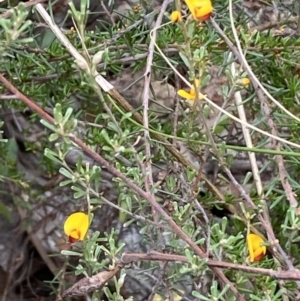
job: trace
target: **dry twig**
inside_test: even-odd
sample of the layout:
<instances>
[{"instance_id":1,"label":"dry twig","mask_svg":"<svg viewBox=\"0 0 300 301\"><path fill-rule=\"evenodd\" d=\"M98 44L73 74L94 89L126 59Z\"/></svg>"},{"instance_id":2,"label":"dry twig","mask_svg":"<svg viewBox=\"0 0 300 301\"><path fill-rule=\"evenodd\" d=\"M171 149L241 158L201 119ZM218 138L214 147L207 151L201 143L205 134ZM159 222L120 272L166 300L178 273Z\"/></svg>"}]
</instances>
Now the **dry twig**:
<instances>
[{"instance_id":1,"label":"dry twig","mask_svg":"<svg viewBox=\"0 0 300 301\"><path fill-rule=\"evenodd\" d=\"M78 281L78 282L62 293L62 295L57 298L57 301L60 301L69 297L79 296L83 296L96 290L102 289L106 283L120 271L124 266L123 264L119 264L115 266L113 270L109 271L103 271L91 277L86 277Z\"/></svg>"},{"instance_id":2,"label":"dry twig","mask_svg":"<svg viewBox=\"0 0 300 301\"><path fill-rule=\"evenodd\" d=\"M42 3L48 1L46 0L31 0L33 1L28 1L23 3L23 6L24 4L25 8L27 8L31 7L39 3ZM13 10L17 7L10 9L5 12L1 14L0 13L0 18L8 18L13 14Z\"/></svg>"},{"instance_id":3,"label":"dry twig","mask_svg":"<svg viewBox=\"0 0 300 301\"><path fill-rule=\"evenodd\" d=\"M224 269L243 271L243 272L260 275L264 275L269 276L276 279L289 280L300 280L300 270L296 269L292 271L278 271L271 269L262 268L249 266L214 260L206 259L205 263L211 267L218 267ZM181 262L188 263L188 259L184 256L180 255L162 253L153 251L146 253L123 253L121 259L121 263L127 264L136 261L166 261Z\"/></svg>"}]
</instances>

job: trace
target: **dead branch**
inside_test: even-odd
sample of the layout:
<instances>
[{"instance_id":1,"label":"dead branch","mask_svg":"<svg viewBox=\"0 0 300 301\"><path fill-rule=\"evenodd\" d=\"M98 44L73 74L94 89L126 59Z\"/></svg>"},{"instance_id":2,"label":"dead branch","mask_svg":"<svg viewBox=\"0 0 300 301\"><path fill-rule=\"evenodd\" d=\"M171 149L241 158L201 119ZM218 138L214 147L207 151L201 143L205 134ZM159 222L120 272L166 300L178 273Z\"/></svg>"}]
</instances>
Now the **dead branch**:
<instances>
[{"instance_id":1,"label":"dead branch","mask_svg":"<svg viewBox=\"0 0 300 301\"><path fill-rule=\"evenodd\" d=\"M300 270L296 269L292 271L287 271L268 269L264 268L260 268L238 264L208 259L204 262L210 267L216 267L224 269L235 270L242 271L248 273L264 275L272 277L276 279L289 280L300 280ZM188 259L184 256L175 254L169 254L152 251L147 253L133 253L127 252L122 254L121 261L124 264L128 264L137 261L164 261L181 262L188 263Z\"/></svg>"},{"instance_id":2,"label":"dead branch","mask_svg":"<svg viewBox=\"0 0 300 301\"><path fill-rule=\"evenodd\" d=\"M91 277L86 277L78 281L78 282L62 293L62 295L57 298L56 301L59 301L65 299L69 297L80 296L86 295L96 290L102 289L106 283L120 271L124 266L123 264L118 264L113 270L109 271L103 271Z\"/></svg>"},{"instance_id":3,"label":"dead branch","mask_svg":"<svg viewBox=\"0 0 300 301\"><path fill-rule=\"evenodd\" d=\"M46 2L48 0L33 0L31 1L25 2L22 4L26 7L24 8L28 8L37 4L40 3ZM15 7L11 9L10 9L5 12L1 14L0 13L0 18L9 18L12 14L14 9L16 9L16 7Z\"/></svg>"}]
</instances>

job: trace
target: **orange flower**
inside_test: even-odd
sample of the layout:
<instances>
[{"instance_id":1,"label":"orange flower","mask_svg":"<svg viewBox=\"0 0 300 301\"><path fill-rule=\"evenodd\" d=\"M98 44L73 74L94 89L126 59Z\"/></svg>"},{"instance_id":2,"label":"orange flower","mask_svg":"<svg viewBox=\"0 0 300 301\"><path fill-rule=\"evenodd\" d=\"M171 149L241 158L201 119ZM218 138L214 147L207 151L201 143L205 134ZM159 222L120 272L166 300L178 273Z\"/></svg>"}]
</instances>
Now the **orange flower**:
<instances>
[{"instance_id":1,"label":"orange flower","mask_svg":"<svg viewBox=\"0 0 300 301\"><path fill-rule=\"evenodd\" d=\"M170 18L173 23L180 22L182 19L181 13L178 11L173 11L170 17Z\"/></svg>"},{"instance_id":2,"label":"orange flower","mask_svg":"<svg viewBox=\"0 0 300 301\"><path fill-rule=\"evenodd\" d=\"M195 79L194 82L195 84L191 87L190 92L188 92L184 90L181 89L177 91L177 94L181 97L187 100L187 101L190 105L194 105L193 104L196 99L196 92L195 87L199 88L200 86L200 81L199 79ZM198 96L198 98L201 100L205 98L203 96L200 92Z\"/></svg>"},{"instance_id":3,"label":"orange flower","mask_svg":"<svg viewBox=\"0 0 300 301\"><path fill-rule=\"evenodd\" d=\"M69 238L69 242L73 243L79 240L83 240L85 237L89 227L89 215L83 212L74 212L67 218L64 224L64 231Z\"/></svg>"},{"instance_id":4,"label":"orange flower","mask_svg":"<svg viewBox=\"0 0 300 301\"><path fill-rule=\"evenodd\" d=\"M259 261L263 258L266 253L266 246L261 245L264 243L263 239L259 236L255 234L248 234L247 237L247 242L250 258L250 262Z\"/></svg>"},{"instance_id":5,"label":"orange flower","mask_svg":"<svg viewBox=\"0 0 300 301\"><path fill-rule=\"evenodd\" d=\"M213 9L211 2L211 0L185 0L186 3L189 9L195 20L202 21L209 19L212 13Z\"/></svg>"}]
</instances>

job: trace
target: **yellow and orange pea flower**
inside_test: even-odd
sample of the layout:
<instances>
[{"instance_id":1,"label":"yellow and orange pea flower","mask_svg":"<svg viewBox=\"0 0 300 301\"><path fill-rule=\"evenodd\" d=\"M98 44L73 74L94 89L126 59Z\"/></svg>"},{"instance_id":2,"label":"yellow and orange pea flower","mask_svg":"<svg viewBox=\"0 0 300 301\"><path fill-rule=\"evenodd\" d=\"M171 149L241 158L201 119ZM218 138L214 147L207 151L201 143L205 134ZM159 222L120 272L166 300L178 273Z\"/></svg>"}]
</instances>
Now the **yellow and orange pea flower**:
<instances>
[{"instance_id":1,"label":"yellow and orange pea flower","mask_svg":"<svg viewBox=\"0 0 300 301\"><path fill-rule=\"evenodd\" d=\"M84 239L89 228L89 215L83 212L75 212L70 215L69 215L64 224L64 231L67 236L68 236L70 244L71 243L73 243L79 240L84 240Z\"/></svg>"},{"instance_id":2,"label":"yellow and orange pea flower","mask_svg":"<svg viewBox=\"0 0 300 301\"><path fill-rule=\"evenodd\" d=\"M200 21L204 21L210 18L211 14L212 14L213 8L212 4L210 0L185 0L185 2L189 9L194 19Z\"/></svg>"},{"instance_id":3,"label":"yellow and orange pea flower","mask_svg":"<svg viewBox=\"0 0 300 301\"><path fill-rule=\"evenodd\" d=\"M200 86L200 81L199 79L195 79L194 81L194 85L191 88L189 92L186 91L181 89L177 91L177 94L181 97L185 99L190 105L194 105L193 104L196 99L196 95L197 91L196 92L195 87L199 88ZM199 92L198 99L200 100L204 99L203 95L200 93Z\"/></svg>"},{"instance_id":4,"label":"yellow and orange pea flower","mask_svg":"<svg viewBox=\"0 0 300 301\"><path fill-rule=\"evenodd\" d=\"M255 234L251 234L251 233L247 235L247 243L249 252L250 262L259 261L265 256L266 252L266 246L262 245L264 243L263 239L259 236Z\"/></svg>"}]
</instances>

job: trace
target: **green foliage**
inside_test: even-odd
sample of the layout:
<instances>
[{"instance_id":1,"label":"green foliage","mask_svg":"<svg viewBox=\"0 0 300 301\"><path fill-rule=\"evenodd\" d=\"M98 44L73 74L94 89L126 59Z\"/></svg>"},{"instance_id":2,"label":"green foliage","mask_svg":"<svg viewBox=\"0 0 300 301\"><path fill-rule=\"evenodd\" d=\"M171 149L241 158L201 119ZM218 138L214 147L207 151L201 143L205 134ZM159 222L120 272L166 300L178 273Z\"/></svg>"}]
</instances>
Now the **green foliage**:
<instances>
[{"instance_id":1,"label":"green foliage","mask_svg":"<svg viewBox=\"0 0 300 301\"><path fill-rule=\"evenodd\" d=\"M253 148L245 147L241 141L229 141L222 134L238 128L230 117L221 113L210 128L205 122L210 119L211 110L205 101L196 101L192 107L182 103L178 109L180 113L175 132L173 120L162 121L153 113L149 119L149 132L183 143L194 157L195 169L177 164L162 142L144 135L145 127L134 120L134 113L143 111L138 108L133 112L125 112L118 103L98 87L94 78L97 72L106 78L115 77L129 67L136 72L144 69L148 54L150 26L142 22L135 25L142 17L142 13L132 12L125 18L104 30L86 31L88 1L81 1L80 9L69 5L78 30L68 30L66 36L87 62L81 65L67 51L49 29L34 35L34 24L28 18L28 12L21 3L14 9L10 18L0 18L1 36L0 50L1 58L0 72L21 91L55 119L53 123L49 119L31 112L30 128L37 123L43 127L44 135L39 141L25 141L26 152L37 152L41 154L40 162L49 174L57 173L63 178L55 188L70 192L74 208L86 211L93 220L90 232L84 241L61 253L73 274L91 277L104 270L112 270L120 260L126 246L120 239L123 230L137 224L144 248L184 256L188 262L170 263L164 270L156 260L149 263L134 262L136 270L150 274L160 269L164 274L159 281L175 291L182 291L178 283L186 281L184 294L200 300L236 300L229 285L223 285L207 266L207 259L249 265L246 238L252 226L265 235L267 230L258 218L264 204L254 185L253 170L242 171L241 186L250 188L247 194L258 207L253 209L232 187L233 182L224 175L224 167L233 167L238 153L254 152L265 157L259 169L260 174L274 173L265 186L263 198L267 203L274 233L284 251L295 267L299 266L298 237L300 226L299 209L290 205L286 190L277 174L281 172L275 163L277 155L282 155L288 170L285 176L296 199L299 192L299 148L285 144L278 148L270 147L269 138L264 134L252 131ZM180 70L185 81L192 83L196 77L202 80L200 90L212 85L213 77L208 71L210 66L218 66L218 78L226 78L221 90L222 105L229 111L235 106L231 104L234 93L242 92L244 106L251 124L269 133L268 117L272 118L277 130L276 135L299 144L299 122L267 100L272 115L267 117L253 85L245 88L237 83L248 74L243 69L234 77L230 68L234 59L230 50L210 22L199 24L189 19L181 24L170 24L158 29L157 45L167 57L169 63ZM239 38L246 60L267 91L294 115L299 116L299 73L295 62L299 61L300 39L296 36L275 36L273 31L249 31L245 25L250 21L244 11L235 12ZM282 283L257 271L257 277L243 271L224 268L224 274L247 300L280 300L284 296L293 301L299 290L294 281ZM23 191L30 187L29 196L41 195L41 189L23 181L22 174L17 170L18 146L14 138L4 139L0 138L0 180L10 182ZM170 218L208 257L204 259L196 255L192 247L149 205L149 200L127 185L129 181L145 191L150 182L148 194L152 194L159 205L169 214ZM126 267L100 291L93 292L91 300L123 300L122 289L126 280ZM215 19L230 41L235 41L227 11L228 1L214 1ZM80 150L73 137L83 140L91 151L98 153L128 181L124 181L118 176L106 179L106 172L111 172ZM116 219L107 223L122 225L102 232L93 227L99 213L107 205L119 210ZM162 55L154 51L153 72L162 73L161 80L174 83L174 73ZM222 199L206 186L198 168L208 157L216 167L210 180L221 191ZM271 270L278 268L282 261L278 261L272 252L252 266ZM1 103L1 108L26 112L27 106L16 98ZM225 206L237 210L227 217L217 218L210 212L216 208L223 210ZM196 283L202 277L208 277L205 289L188 289L188 285ZM7 204L0 203L0 215L11 220L11 213ZM113 186L114 200L106 196L103 183ZM151 160L154 181L152 187L146 163ZM60 281L58 276L51 282L54 291ZM152 157L148 158L145 140L151 147ZM24 207L31 208L35 200L30 200ZM80 153L71 164L69 158ZM153 294L157 294L160 288L158 284ZM2 85L0 90L3 95L6 91ZM267 242L268 246L276 242ZM126 28L118 29L125 24Z\"/></svg>"}]
</instances>

